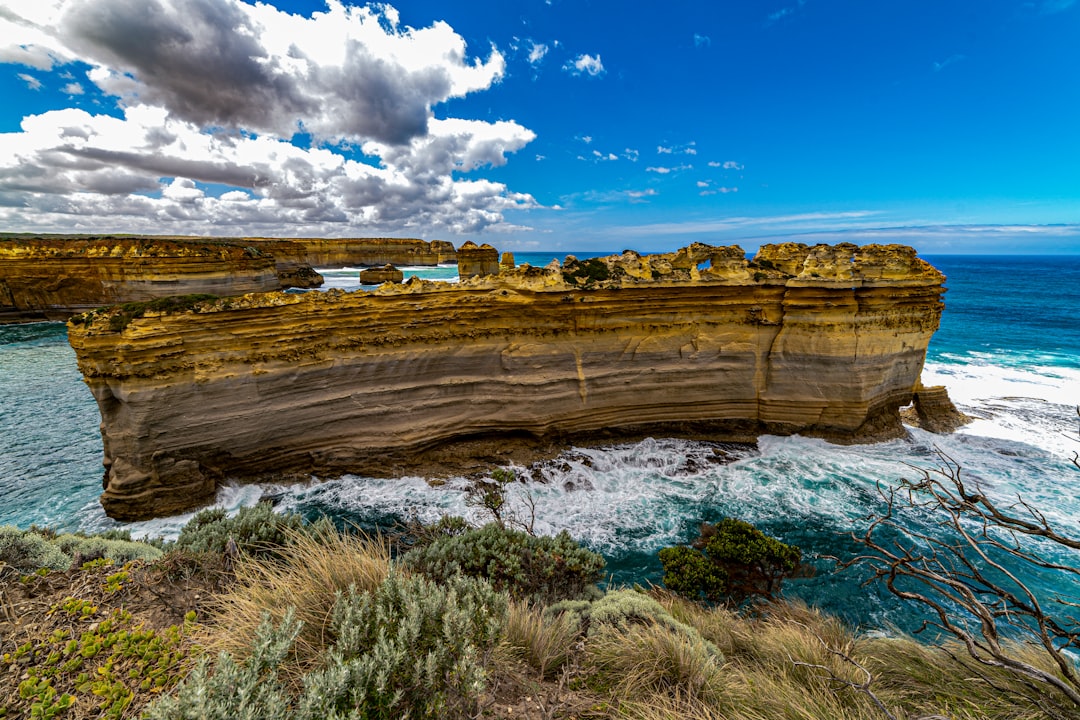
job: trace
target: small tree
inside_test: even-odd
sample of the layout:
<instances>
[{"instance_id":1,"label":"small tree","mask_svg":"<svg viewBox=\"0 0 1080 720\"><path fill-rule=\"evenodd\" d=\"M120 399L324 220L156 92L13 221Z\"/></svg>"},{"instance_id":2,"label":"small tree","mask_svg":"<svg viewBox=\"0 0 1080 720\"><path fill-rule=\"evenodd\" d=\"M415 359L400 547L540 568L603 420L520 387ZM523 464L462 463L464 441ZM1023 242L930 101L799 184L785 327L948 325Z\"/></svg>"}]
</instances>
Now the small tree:
<instances>
[{"instance_id":1,"label":"small tree","mask_svg":"<svg viewBox=\"0 0 1080 720\"><path fill-rule=\"evenodd\" d=\"M766 535L749 523L732 518L726 518L716 525L702 524L699 537L690 547L678 546L665 548L658 553L666 571L662 582L670 589L693 599L718 602L724 599L736 605L756 595L771 600L779 593L784 579L796 573L801 564L801 549Z\"/></svg>"},{"instance_id":2,"label":"small tree","mask_svg":"<svg viewBox=\"0 0 1080 720\"><path fill-rule=\"evenodd\" d=\"M956 462L939 451L940 467L921 471L921 478L901 480L899 488L879 489L886 508L856 540L872 552L846 564L864 563L898 597L924 605L933 617L920 628L934 627L960 640L972 658L983 665L1004 669L1028 680L1028 698L1051 717L1067 717L1053 709L1063 703L1080 709L1080 673L1072 656L1080 649L1080 621L1076 596L1036 592L1032 580L1039 576L1080 587L1080 539L1058 532L1041 512L1018 496L1016 502L1004 507L987 497L976 482L968 482ZM912 509L933 514L937 528L933 534L916 530L900 515ZM1021 651L1032 644L1043 649L1054 671L1033 665ZM1071 556L1064 560L1050 558L1046 550ZM1080 469L1080 458L1074 457L1071 461Z\"/></svg>"}]
</instances>

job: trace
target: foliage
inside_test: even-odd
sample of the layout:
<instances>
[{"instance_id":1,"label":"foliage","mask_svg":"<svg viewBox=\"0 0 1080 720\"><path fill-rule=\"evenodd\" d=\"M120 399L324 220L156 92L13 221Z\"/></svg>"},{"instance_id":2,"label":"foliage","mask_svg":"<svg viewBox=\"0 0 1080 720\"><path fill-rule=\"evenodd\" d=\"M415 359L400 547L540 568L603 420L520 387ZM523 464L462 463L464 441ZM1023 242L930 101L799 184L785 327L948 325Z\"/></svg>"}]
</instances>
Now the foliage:
<instances>
[{"instance_id":1,"label":"foliage","mask_svg":"<svg viewBox=\"0 0 1080 720\"><path fill-rule=\"evenodd\" d=\"M100 558L110 559L114 564L122 564L134 560L154 561L162 555L162 551L152 545L139 541L126 540L103 535L87 536L79 534L64 534L56 537L53 543L65 553L73 558L80 557L85 561Z\"/></svg>"},{"instance_id":2,"label":"foliage","mask_svg":"<svg viewBox=\"0 0 1080 720\"><path fill-rule=\"evenodd\" d=\"M104 308L100 308L71 318L70 322L78 326L90 322L99 314L108 314L110 331L120 332L130 324L134 319L143 317L147 312L161 313L165 314L182 312L196 309L203 303L219 300L218 296L210 294L188 294L190 295L164 297L146 301L130 302Z\"/></svg>"},{"instance_id":3,"label":"foliage","mask_svg":"<svg viewBox=\"0 0 1080 720\"><path fill-rule=\"evenodd\" d=\"M57 570L68 569L72 559L42 535L31 530L21 530L13 526L0 526L0 562L22 573L30 573L42 568Z\"/></svg>"},{"instance_id":4,"label":"foliage","mask_svg":"<svg viewBox=\"0 0 1080 720\"><path fill-rule=\"evenodd\" d=\"M595 585L601 576L605 563L603 557L578 545L565 531L556 536L535 536L492 523L457 535L441 537L428 545L413 549L402 558L408 567L437 581L445 582L456 575L488 579L497 589L508 592L511 596L546 603L563 599L587 597L597 592Z\"/></svg>"},{"instance_id":5,"label":"foliage","mask_svg":"<svg viewBox=\"0 0 1080 720\"><path fill-rule=\"evenodd\" d=\"M357 592L373 591L383 583L390 570L390 552L387 544L378 538L340 532L328 524L317 524L303 533L288 531L288 542L277 557L245 556L236 568L236 583L212 602L218 626L205 642L213 649L227 652L242 660L250 650L250 644L266 614L275 623L283 623L286 608L292 607L296 619L303 624L286 662L279 670L298 687L302 674L317 664L333 631L330 624L333 609L340 594L353 590Z\"/></svg>"},{"instance_id":6,"label":"foliage","mask_svg":"<svg viewBox=\"0 0 1080 720\"><path fill-rule=\"evenodd\" d=\"M289 542L290 534L303 531L304 525L301 516L294 514L277 514L270 503L262 502L250 507L241 508L234 516L229 517L224 509L212 508L200 511L182 529L176 543L178 549L195 552L223 553L230 538L234 540L241 551L256 555L275 555L280 553L281 548Z\"/></svg>"},{"instance_id":7,"label":"foliage","mask_svg":"<svg viewBox=\"0 0 1080 720\"><path fill-rule=\"evenodd\" d=\"M603 259L597 258L575 261L564 264L563 277L568 284L580 284L588 288L596 283L610 279L611 271Z\"/></svg>"},{"instance_id":8,"label":"foliage","mask_svg":"<svg viewBox=\"0 0 1080 720\"><path fill-rule=\"evenodd\" d=\"M665 571L662 581L667 588L688 598L713 602L721 602L726 596L727 573L699 551L685 546L674 546L661 549L658 554Z\"/></svg>"},{"instance_id":9,"label":"foliage","mask_svg":"<svg viewBox=\"0 0 1080 720\"><path fill-rule=\"evenodd\" d=\"M549 614L542 606L530 605L527 601L511 600L503 640L504 649L511 656L525 661L538 672L541 678L547 678L560 671L570 658L575 646L581 635L580 618L569 612Z\"/></svg>"},{"instance_id":10,"label":"foliage","mask_svg":"<svg viewBox=\"0 0 1080 720\"><path fill-rule=\"evenodd\" d=\"M914 480L902 479L899 488L883 489L884 510L856 540L872 552L851 562L867 564L896 596L926 606L933 619L925 623L957 639L979 666L1004 669L1027 682L1021 693L1039 707L1064 701L1080 711L1080 671L1074 657L1080 646L1080 621L1075 612L1075 595L1068 597L1040 591L1035 583L1049 579L1052 584L1080 586L1080 538L1068 536L1053 527L1044 514L1021 499L1004 508L984 493L983 489L963 476L961 467L943 454L939 454L942 465ZM912 509L936 520L934 533L914 530L904 514ZM1021 655L1025 644L1040 649L1053 666L1049 671Z\"/></svg>"},{"instance_id":11,"label":"foliage","mask_svg":"<svg viewBox=\"0 0 1080 720\"><path fill-rule=\"evenodd\" d=\"M660 551L660 557L665 569L664 583L671 589L695 600L717 601L724 597L735 605L758 595L771 600L779 593L783 580L796 572L801 564L801 551L797 546L789 545L766 535L749 523L732 518L726 518L716 525L702 524L700 535L693 546L704 555L685 547L666 548Z\"/></svg>"},{"instance_id":12,"label":"foliage","mask_svg":"<svg viewBox=\"0 0 1080 720\"><path fill-rule=\"evenodd\" d=\"M472 716L485 679L484 664L506 620L507 599L482 581L459 577L443 586L422 578L393 571L375 591L340 595L331 616L333 645L326 649L324 666L306 675L303 689L295 698L278 676L277 671L300 632L300 624L290 611L276 629L266 616L258 629L246 662L238 662L223 652L212 671L205 662L193 672L175 699L163 699L148 713L151 720L179 718L294 718L301 720L332 718L398 719Z\"/></svg>"},{"instance_id":13,"label":"foliage","mask_svg":"<svg viewBox=\"0 0 1080 720\"><path fill-rule=\"evenodd\" d=\"M4 708L8 711L24 711L31 718L54 718L73 707L92 712L93 717L117 720L131 715L131 708L141 707L147 700L175 687L184 676L191 663L189 637L194 627L195 613L189 613L182 625L175 625L159 631L145 629L134 621L132 615L124 609L103 610L89 601L72 597L52 607L49 613L69 618L69 629L59 628L31 640L2 657L4 666L24 668L25 679L19 685L18 696Z\"/></svg>"}]
</instances>

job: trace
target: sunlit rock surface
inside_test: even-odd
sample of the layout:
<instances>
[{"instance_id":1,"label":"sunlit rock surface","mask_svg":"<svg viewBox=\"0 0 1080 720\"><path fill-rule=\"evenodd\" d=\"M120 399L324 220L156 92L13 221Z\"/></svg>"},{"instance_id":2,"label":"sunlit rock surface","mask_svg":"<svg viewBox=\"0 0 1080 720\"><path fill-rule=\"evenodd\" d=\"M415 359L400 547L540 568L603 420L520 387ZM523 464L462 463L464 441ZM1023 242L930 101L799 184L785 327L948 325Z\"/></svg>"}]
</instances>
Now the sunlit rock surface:
<instances>
[{"instance_id":1,"label":"sunlit rock surface","mask_svg":"<svg viewBox=\"0 0 1080 720\"><path fill-rule=\"evenodd\" d=\"M220 480L353 472L387 476L444 465L460 471L470 457L497 460L514 448L652 434L749 441L761 433L803 433L845 442L878 440L903 435L898 408L909 404L941 313L942 275L904 246L767 246L749 263L741 249L696 244L675 253L645 256L634 253L536 268L525 265L451 284L413 279L367 292L265 293L212 302L184 312L127 319L105 311L73 318L68 330L81 370L101 409L106 472L102 503L110 516L131 519L176 512L209 501Z\"/></svg>"},{"instance_id":2,"label":"sunlit rock surface","mask_svg":"<svg viewBox=\"0 0 1080 720\"><path fill-rule=\"evenodd\" d=\"M456 262L456 252L451 242L380 238L323 239L209 238L176 237L21 235L0 235L0 323L65 318L102 305L143 301L174 295L203 294L229 296L291 288L319 287L324 280L312 267L381 266L428 266Z\"/></svg>"}]
</instances>

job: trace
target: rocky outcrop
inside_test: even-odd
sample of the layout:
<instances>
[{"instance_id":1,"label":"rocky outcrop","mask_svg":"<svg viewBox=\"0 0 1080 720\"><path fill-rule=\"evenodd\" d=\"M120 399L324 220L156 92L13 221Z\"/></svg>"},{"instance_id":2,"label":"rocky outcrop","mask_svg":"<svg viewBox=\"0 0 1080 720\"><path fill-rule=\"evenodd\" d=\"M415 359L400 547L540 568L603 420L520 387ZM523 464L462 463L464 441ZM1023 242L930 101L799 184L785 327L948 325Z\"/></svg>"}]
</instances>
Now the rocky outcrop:
<instances>
[{"instance_id":1,"label":"rocky outcrop","mask_svg":"<svg viewBox=\"0 0 1080 720\"><path fill-rule=\"evenodd\" d=\"M457 262L457 257L453 244L447 241L428 241L417 239L375 238L290 238L286 240L259 238L245 238L244 241L257 247L266 246L271 254L281 258L309 264L315 267L328 268L380 266L387 264L399 266L432 266Z\"/></svg>"},{"instance_id":2,"label":"rocky outcrop","mask_svg":"<svg viewBox=\"0 0 1080 720\"><path fill-rule=\"evenodd\" d=\"M924 387L920 382L915 389L912 399L912 407L902 410L902 416L905 421L912 425L937 434L948 434L971 422L972 418L958 410L951 400L944 386Z\"/></svg>"},{"instance_id":3,"label":"rocky outcrop","mask_svg":"<svg viewBox=\"0 0 1080 720\"><path fill-rule=\"evenodd\" d=\"M219 241L124 237L44 237L0 237L0 322L59 319L103 305L150 300L167 296L194 294L233 295L276 290L285 287L310 287L322 284L322 277L307 265L296 265L288 275L279 274L274 257L254 247Z\"/></svg>"},{"instance_id":4,"label":"rocky outcrop","mask_svg":"<svg viewBox=\"0 0 1080 720\"><path fill-rule=\"evenodd\" d=\"M456 262L456 251L450 242L413 239L366 238L334 239L304 238L279 239L261 238L138 237L79 236L11 234L0 236L0 323L65 318L85 310L109 304L144 301L167 296L196 294L235 295L291 288L312 288L322 286L323 278L312 266L331 268L351 266L413 265L428 266Z\"/></svg>"},{"instance_id":5,"label":"rocky outcrop","mask_svg":"<svg viewBox=\"0 0 1080 720\"><path fill-rule=\"evenodd\" d=\"M388 282L399 283L403 281L404 275L402 271L391 264L387 264L381 267L363 269L359 273L359 281L363 284L380 284L384 282Z\"/></svg>"},{"instance_id":6,"label":"rocky outcrop","mask_svg":"<svg viewBox=\"0 0 1080 720\"><path fill-rule=\"evenodd\" d=\"M500 255L497 249L490 245L486 244L478 246L470 241L463 244L458 250L458 271L460 279L497 275L501 273Z\"/></svg>"},{"instance_id":7,"label":"rocky outcrop","mask_svg":"<svg viewBox=\"0 0 1080 720\"><path fill-rule=\"evenodd\" d=\"M101 409L106 476L102 503L110 516L131 519L175 512L207 502L220 480L353 472L394 476L429 460L474 452L487 440L509 449L516 443L584 441L647 433L744 440L762 433L803 433L847 442L903 435L898 409L910 403L932 334L939 324L943 276L904 246L785 246L764 247L751 262L739 248L695 245L671 254L644 256L635 253L537 268L526 265L458 283L408 282L356 293L258 294L213 302L170 314L149 312L119 323L113 310L73 318L68 331L81 370Z\"/></svg>"}]
</instances>

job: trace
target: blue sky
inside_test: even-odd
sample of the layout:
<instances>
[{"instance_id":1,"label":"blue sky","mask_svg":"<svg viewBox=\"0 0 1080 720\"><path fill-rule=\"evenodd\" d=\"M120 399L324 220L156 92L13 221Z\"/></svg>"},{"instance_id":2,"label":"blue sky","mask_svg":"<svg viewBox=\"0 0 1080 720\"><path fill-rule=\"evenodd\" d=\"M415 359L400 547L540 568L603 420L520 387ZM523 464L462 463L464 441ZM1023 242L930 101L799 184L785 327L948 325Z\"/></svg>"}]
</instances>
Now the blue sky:
<instances>
[{"instance_id":1,"label":"blue sky","mask_svg":"<svg viewBox=\"0 0 1080 720\"><path fill-rule=\"evenodd\" d=\"M1075 0L890 2L804 0L631 3L602 0L403 1L377 6L286 0L260 5L228 0L0 0L0 223L8 230L295 236L398 236L485 241L508 250L669 250L694 241L755 247L765 240L907 242L925 252L1080 253L1080 3Z\"/></svg>"}]
</instances>

